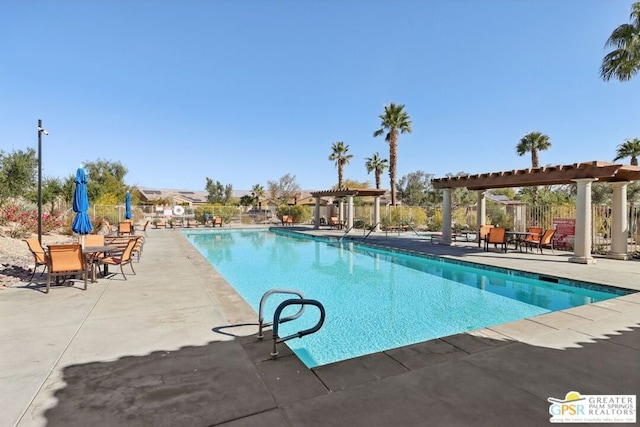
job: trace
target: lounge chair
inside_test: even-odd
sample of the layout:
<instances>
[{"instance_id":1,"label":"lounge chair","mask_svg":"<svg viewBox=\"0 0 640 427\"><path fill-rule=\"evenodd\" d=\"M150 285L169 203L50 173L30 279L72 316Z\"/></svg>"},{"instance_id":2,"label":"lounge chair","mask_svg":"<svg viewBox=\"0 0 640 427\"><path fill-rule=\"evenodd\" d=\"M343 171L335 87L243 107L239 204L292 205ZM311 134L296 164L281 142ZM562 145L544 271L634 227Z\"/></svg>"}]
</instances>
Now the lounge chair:
<instances>
[{"instance_id":1,"label":"lounge chair","mask_svg":"<svg viewBox=\"0 0 640 427\"><path fill-rule=\"evenodd\" d=\"M479 230L478 233L478 247L480 248L483 241L486 243L486 240L490 230L493 228L493 225L482 225Z\"/></svg>"},{"instance_id":2,"label":"lounge chair","mask_svg":"<svg viewBox=\"0 0 640 427\"><path fill-rule=\"evenodd\" d=\"M214 227L217 225L220 227L222 227L223 223L223 221L222 217L217 216L213 218L212 222L212 226Z\"/></svg>"},{"instance_id":3,"label":"lounge chair","mask_svg":"<svg viewBox=\"0 0 640 427\"><path fill-rule=\"evenodd\" d=\"M119 266L122 275L126 281L127 279L124 273L123 268L124 265L129 264L131 267L133 274L137 274L133 268L132 259L133 261L133 252L139 238L140 237L133 237L135 238L130 238L125 248L120 257L111 256L103 258L99 262L100 264L115 265Z\"/></svg>"},{"instance_id":4,"label":"lounge chair","mask_svg":"<svg viewBox=\"0 0 640 427\"><path fill-rule=\"evenodd\" d=\"M30 284L31 283L39 266L44 266L42 274L46 271L48 258L46 253L44 249L37 238L29 238L27 239L23 239L27 244L30 251L34 257L35 266L34 267L33 272L29 280Z\"/></svg>"},{"instance_id":5,"label":"lounge chair","mask_svg":"<svg viewBox=\"0 0 640 427\"><path fill-rule=\"evenodd\" d=\"M166 222L163 220L155 220L154 222L154 226L156 229L161 228L166 228Z\"/></svg>"},{"instance_id":6,"label":"lounge chair","mask_svg":"<svg viewBox=\"0 0 640 427\"><path fill-rule=\"evenodd\" d=\"M555 229L549 229L544 232L537 240L531 241L526 241L527 248L532 247L530 248L537 247L542 255L543 254L542 247L550 247L552 251L552 254L555 254L553 250L553 238L555 233Z\"/></svg>"},{"instance_id":7,"label":"lounge chair","mask_svg":"<svg viewBox=\"0 0 640 427\"><path fill-rule=\"evenodd\" d=\"M58 278L64 276L64 277L73 276L81 274L84 280L84 290L87 290L87 285L88 273L85 258L82 252L82 248L80 244L68 244L64 245L48 245L48 256L46 293L49 292L52 276Z\"/></svg>"},{"instance_id":8,"label":"lounge chair","mask_svg":"<svg viewBox=\"0 0 640 427\"><path fill-rule=\"evenodd\" d=\"M507 250L507 239L506 228L500 227L491 227L487 237L485 241L485 251L488 251L489 247L489 244L493 243L496 248L498 245L502 245L502 249L505 253Z\"/></svg>"}]
</instances>

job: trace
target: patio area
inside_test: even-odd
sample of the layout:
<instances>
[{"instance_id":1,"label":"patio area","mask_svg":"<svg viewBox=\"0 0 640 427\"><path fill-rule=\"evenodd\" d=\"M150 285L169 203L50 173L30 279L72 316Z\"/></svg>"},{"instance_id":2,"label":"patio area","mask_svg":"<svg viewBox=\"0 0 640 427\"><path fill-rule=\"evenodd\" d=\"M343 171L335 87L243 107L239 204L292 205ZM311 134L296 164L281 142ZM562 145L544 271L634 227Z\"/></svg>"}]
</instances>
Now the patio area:
<instances>
[{"instance_id":1,"label":"patio area","mask_svg":"<svg viewBox=\"0 0 640 427\"><path fill-rule=\"evenodd\" d=\"M211 426L417 426L422 425L537 426L549 424L549 397L562 398L571 390L586 394L640 395L640 293L447 337L319 367L309 370L292 352L282 352L277 360L270 359L271 340L256 341L257 315L191 244L176 229L149 229L142 261L134 267L138 274L126 280L101 280L84 291L70 288L52 289L48 295L19 285L0 292L0 319L5 327L0 347L3 374L0 378L0 424L16 426ZM411 233L374 233L366 239L367 244L535 273L640 290L640 262L597 258L595 265L568 263L568 252L540 253L485 251L472 242L455 242L452 246L440 245ZM309 234L340 237L344 232L293 226L285 229ZM353 232L350 239L361 240L364 236Z\"/></svg>"}]
</instances>

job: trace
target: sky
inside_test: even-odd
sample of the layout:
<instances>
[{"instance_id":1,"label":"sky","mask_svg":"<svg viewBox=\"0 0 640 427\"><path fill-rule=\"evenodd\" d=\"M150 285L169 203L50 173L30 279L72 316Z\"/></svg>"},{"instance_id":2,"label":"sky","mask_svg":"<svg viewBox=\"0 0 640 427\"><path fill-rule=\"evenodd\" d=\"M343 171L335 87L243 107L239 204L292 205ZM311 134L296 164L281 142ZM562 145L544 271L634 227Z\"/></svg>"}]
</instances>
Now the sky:
<instances>
[{"instance_id":1,"label":"sky","mask_svg":"<svg viewBox=\"0 0 640 427\"><path fill-rule=\"evenodd\" d=\"M67 178L84 162L104 161L119 162L127 168L126 185L166 189L205 190L206 177L244 191L291 174L303 190L326 190L337 184L337 168L329 158L332 144L342 140L354 157L344 169L344 178L374 184L374 174L366 174L365 159L376 153L388 159L389 148L383 137L373 138L386 104L404 104L414 131L399 136L397 178L419 170L438 177L459 173L482 173L531 167L530 155L518 156L515 147L523 136L536 130L549 136L552 147L540 153L540 165L555 165L598 160L613 161L617 146L629 138L640 137L640 75L628 82L604 81L598 76L607 38L616 27L628 22L632 1L624 0L204 0L3 0L0 4L0 151L37 149L37 120L50 133L42 139L43 177ZM382 188L389 188L388 173L383 174Z\"/></svg>"}]
</instances>

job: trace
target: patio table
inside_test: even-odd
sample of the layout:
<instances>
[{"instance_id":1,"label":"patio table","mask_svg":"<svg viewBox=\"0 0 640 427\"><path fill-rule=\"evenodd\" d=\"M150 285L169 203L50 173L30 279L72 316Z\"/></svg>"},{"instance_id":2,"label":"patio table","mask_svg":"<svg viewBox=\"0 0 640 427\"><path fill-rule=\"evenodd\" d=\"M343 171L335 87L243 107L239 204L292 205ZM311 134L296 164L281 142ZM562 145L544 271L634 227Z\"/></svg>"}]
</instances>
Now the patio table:
<instances>
[{"instance_id":1,"label":"patio table","mask_svg":"<svg viewBox=\"0 0 640 427\"><path fill-rule=\"evenodd\" d=\"M118 251L118 246L104 245L102 246L86 246L82 249L82 253L85 255L87 262L91 264L91 280L93 284L97 281L96 276L96 272L97 256L100 254L104 254L105 256L111 252ZM108 264L104 264L103 271L103 275L105 278L108 274Z\"/></svg>"},{"instance_id":2,"label":"patio table","mask_svg":"<svg viewBox=\"0 0 640 427\"><path fill-rule=\"evenodd\" d=\"M522 246L525 241L527 236L539 236L539 233L523 232L511 231L507 231L506 234L509 238L509 241L513 242L516 250L520 249L522 253Z\"/></svg>"}]
</instances>

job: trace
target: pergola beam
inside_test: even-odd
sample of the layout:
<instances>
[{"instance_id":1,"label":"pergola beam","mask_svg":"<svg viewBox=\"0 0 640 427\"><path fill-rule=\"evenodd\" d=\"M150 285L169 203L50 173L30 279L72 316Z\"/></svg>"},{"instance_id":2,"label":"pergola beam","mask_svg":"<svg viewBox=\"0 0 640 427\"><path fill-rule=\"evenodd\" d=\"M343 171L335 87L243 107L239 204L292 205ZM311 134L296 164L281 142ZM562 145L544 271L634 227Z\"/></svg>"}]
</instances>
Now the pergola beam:
<instances>
[{"instance_id":1,"label":"pergola beam","mask_svg":"<svg viewBox=\"0 0 640 427\"><path fill-rule=\"evenodd\" d=\"M485 189L553 185L572 184L578 179L592 179L597 182L640 181L640 167L600 161L591 162L577 163L570 165L547 166L538 168L531 168L507 171L460 176L439 178L432 180L432 184L435 189L466 187L470 190L481 190Z\"/></svg>"}]
</instances>

